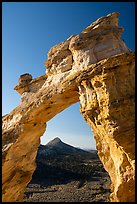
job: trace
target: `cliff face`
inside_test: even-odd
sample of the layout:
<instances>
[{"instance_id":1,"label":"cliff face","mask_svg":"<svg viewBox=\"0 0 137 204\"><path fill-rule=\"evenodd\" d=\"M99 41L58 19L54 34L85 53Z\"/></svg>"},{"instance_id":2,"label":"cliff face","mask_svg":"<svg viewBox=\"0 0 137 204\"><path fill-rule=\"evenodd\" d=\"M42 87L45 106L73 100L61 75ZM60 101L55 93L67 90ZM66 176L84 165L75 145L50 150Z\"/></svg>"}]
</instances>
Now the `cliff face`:
<instances>
[{"instance_id":1,"label":"cliff face","mask_svg":"<svg viewBox=\"0 0 137 204\"><path fill-rule=\"evenodd\" d=\"M46 122L53 118L57 114L76 102L80 101L81 106L80 111L83 116L92 129L94 135L99 156L110 176L112 181L112 188L111 201L134 201L134 124L134 74L134 70L135 66L134 53L129 50L120 38L123 28L118 27L118 13L113 13L99 19L88 27L77 36L73 35L65 41L51 48L48 54L48 58L45 64L47 72L46 74L33 80L30 74L21 75L19 79L19 83L14 89L21 94L21 102L18 107L14 109L11 113L3 117L3 129L2 144L3 148L2 179L3 201L12 202L19 201L23 198L23 193L26 186L29 182L36 167L35 162L37 152L41 137L46 129Z\"/></svg>"},{"instance_id":2,"label":"cliff face","mask_svg":"<svg viewBox=\"0 0 137 204\"><path fill-rule=\"evenodd\" d=\"M80 93L80 100L81 106L80 111L83 116L92 129L96 142L96 147L98 151L98 154L105 168L109 173L112 183L112 188L113 192L111 195L111 201L115 201L120 202L125 201L127 202L134 201L134 169L135 153L134 138L135 140L134 119L135 115L134 114L135 110L134 103L134 87L135 83L134 78L134 67L135 67L133 59L127 59L131 62L126 64L124 61L123 55L117 57L117 60L119 61L118 65L111 67L112 63L112 60L116 60L116 57L112 59L113 58L108 59L104 64L103 60L101 69L96 72L92 74L91 78L82 81L79 87Z\"/></svg>"}]
</instances>

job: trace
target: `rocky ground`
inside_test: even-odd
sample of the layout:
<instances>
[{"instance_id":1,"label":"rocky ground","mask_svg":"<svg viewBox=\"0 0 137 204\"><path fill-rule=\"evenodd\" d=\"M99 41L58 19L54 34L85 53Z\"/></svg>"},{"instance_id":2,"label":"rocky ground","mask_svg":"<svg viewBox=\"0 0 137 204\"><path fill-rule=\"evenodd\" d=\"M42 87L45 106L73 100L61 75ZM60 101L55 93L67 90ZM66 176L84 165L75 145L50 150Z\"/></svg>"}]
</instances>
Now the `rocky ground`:
<instances>
[{"instance_id":1,"label":"rocky ground","mask_svg":"<svg viewBox=\"0 0 137 204\"><path fill-rule=\"evenodd\" d=\"M25 192L24 202L109 202L110 188L110 179L102 164L98 158L91 159L90 157L85 158L78 156L77 157L70 155L57 155L59 156L49 158L45 161L42 157L41 160L37 161L37 168L33 175L33 177L31 181L28 185Z\"/></svg>"}]
</instances>

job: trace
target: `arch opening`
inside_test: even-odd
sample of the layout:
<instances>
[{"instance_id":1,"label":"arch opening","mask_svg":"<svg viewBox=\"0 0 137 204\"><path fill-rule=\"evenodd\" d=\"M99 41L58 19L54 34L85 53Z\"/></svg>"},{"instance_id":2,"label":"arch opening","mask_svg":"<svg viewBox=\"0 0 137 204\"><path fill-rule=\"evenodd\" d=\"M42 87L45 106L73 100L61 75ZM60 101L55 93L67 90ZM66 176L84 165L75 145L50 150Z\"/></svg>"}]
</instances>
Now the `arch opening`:
<instances>
[{"instance_id":1,"label":"arch opening","mask_svg":"<svg viewBox=\"0 0 137 204\"><path fill-rule=\"evenodd\" d=\"M77 102L64 110L58 114L47 123L46 131L40 139L41 139L41 144L43 144L43 145L47 143L51 140L57 137L58 137L63 141L68 144L69 144L78 148L87 149L96 149L94 137L91 129L82 116L79 111L80 107L80 103L78 102Z\"/></svg>"},{"instance_id":2,"label":"arch opening","mask_svg":"<svg viewBox=\"0 0 137 204\"><path fill-rule=\"evenodd\" d=\"M32 179L27 186L24 199L26 202L41 201L65 202L70 201L74 202L78 201L82 202L86 201L90 202L109 201L110 191L110 179L108 174L104 168L102 163L99 158L96 151L95 142L92 131L82 116L79 111L80 106L79 102L62 111L62 112L57 115L50 121L47 124L46 132L44 134L41 138L41 143L38 150L36 162L37 163L37 167L33 174ZM70 189L72 190L69 193L65 190ZM49 191L52 191L52 195L50 195ZM62 189L61 191L58 189Z\"/></svg>"}]
</instances>

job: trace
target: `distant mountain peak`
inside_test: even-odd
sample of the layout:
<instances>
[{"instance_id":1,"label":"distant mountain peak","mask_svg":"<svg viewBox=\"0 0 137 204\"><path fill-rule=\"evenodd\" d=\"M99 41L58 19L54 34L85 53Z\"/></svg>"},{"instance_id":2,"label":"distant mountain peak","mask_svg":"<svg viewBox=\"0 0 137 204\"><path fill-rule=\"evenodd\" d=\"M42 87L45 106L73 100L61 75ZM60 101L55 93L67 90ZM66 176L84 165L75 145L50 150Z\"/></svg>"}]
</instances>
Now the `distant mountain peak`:
<instances>
[{"instance_id":1,"label":"distant mountain peak","mask_svg":"<svg viewBox=\"0 0 137 204\"><path fill-rule=\"evenodd\" d=\"M57 137L52 140L57 141L61 142L60 141L62 140L58 137Z\"/></svg>"},{"instance_id":2,"label":"distant mountain peak","mask_svg":"<svg viewBox=\"0 0 137 204\"><path fill-rule=\"evenodd\" d=\"M48 143L46 144L49 145L55 145L61 143L62 143L61 139L57 137L55 138Z\"/></svg>"},{"instance_id":3,"label":"distant mountain peak","mask_svg":"<svg viewBox=\"0 0 137 204\"><path fill-rule=\"evenodd\" d=\"M40 145L38 153L38 155L37 159L44 158L47 156L47 157L52 156L66 155L73 156L77 156L75 155L79 156L82 155L80 156L87 158L85 157L89 157L93 159L95 158L96 160L97 156L95 151L93 151L89 152L79 148L74 147L61 141L61 139L57 137L56 137L45 145Z\"/></svg>"}]
</instances>

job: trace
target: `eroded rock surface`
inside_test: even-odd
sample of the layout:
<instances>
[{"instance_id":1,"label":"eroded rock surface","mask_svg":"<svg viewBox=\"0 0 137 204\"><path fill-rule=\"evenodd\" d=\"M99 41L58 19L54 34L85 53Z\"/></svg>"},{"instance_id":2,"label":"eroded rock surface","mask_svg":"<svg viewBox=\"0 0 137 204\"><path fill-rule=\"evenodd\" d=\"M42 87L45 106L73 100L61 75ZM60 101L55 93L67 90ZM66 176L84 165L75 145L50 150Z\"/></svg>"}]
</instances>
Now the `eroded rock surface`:
<instances>
[{"instance_id":1,"label":"eroded rock surface","mask_svg":"<svg viewBox=\"0 0 137 204\"><path fill-rule=\"evenodd\" d=\"M118 17L119 13L113 13L97 20L84 30L77 36L73 35L65 41L57 45L50 49L46 63L46 74L35 79L28 73L20 76L19 83L14 89L21 95L21 103L9 114L3 116L3 128L2 145L3 149L2 178L3 201L14 202L22 200L25 187L29 182L36 167L35 162L37 152L41 137L45 131L47 122L57 114L76 102L80 101L81 106L80 110L83 116L92 129L96 142L98 154L111 178L112 184L112 188L111 201L134 201L134 124L134 70L135 66L134 61L134 53L129 50L125 44L120 38L123 28L118 27Z\"/></svg>"},{"instance_id":2,"label":"eroded rock surface","mask_svg":"<svg viewBox=\"0 0 137 204\"><path fill-rule=\"evenodd\" d=\"M134 201L134 174L135 148L134 144L135 136L134 111L135 113L134 100L134 87L135 83L134 78L134 69L135 65L133 59L130 59L130 62L126 64L123 60L123 56L122 55L116 58L122 62L116 66L109 66L109 60L111 61L113 59L109 59L106 63L102 64L103 68L101 72L97 72L92 75L90 79L82 81L79 87L80 93L81 112L83 116L92 129L96 142L96 147L98 151L98 154L106 170L108 171L111 178L112 184L113 193L111 195L111 201L115 201L120 202L125 201L127 202Z\"/></svg>"}]
</instances>

